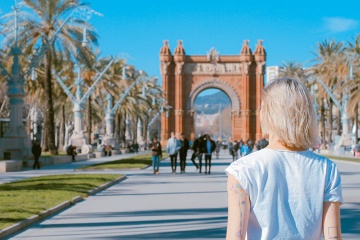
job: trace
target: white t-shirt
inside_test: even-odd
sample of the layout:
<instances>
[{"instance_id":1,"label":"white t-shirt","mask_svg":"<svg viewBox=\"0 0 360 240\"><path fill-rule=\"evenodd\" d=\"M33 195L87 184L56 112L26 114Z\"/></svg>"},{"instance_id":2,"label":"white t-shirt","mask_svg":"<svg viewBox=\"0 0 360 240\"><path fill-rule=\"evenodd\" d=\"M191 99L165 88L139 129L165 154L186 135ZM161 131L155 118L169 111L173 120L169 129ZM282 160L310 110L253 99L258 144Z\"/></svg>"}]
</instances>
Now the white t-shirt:
<instances>
[{"instance_id":1,"label":"white t-shirt","mask_svg":"<svg viewBox=\"0 0 360 240\"><path fill-rule=\"evenodd\" d=\"M340 175L336 166L332 161L324 157L318 155L310 151L295 152L291 151L267 149L266 148L241 158L231 164L225 171L229 174L233 175L240 183L249 196L251 202L250 215L247 232L247 239L322 239L322 222L323 202L342 202L342 192Z\"/></svg>"}]
</instances>

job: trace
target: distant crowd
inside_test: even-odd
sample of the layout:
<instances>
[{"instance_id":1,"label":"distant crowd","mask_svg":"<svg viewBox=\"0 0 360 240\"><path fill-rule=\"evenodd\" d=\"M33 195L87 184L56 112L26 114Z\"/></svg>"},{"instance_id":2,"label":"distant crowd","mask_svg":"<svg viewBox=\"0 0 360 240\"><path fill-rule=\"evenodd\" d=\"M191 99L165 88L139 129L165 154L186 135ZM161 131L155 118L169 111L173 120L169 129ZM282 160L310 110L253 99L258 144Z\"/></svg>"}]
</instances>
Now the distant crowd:
<instances>
[{"instance_id":1,"label":"distant crowd","mask_svg":"<svg viewBox=\"0 0 360 240\"><path fill-rule=\"evenodd\" d=\"M215 153L216 158L218 159L220 150L227 148L233 160L233 161L240 157L247 155L253 151L254 147L258 150L264 148L268 145L268 141L264 138L258 141L255 145L251 138L246 141L241 140L239 141L230 139L226 144L219 138L216 142L211 138L209 134L199 134L197 138L189 141L186 137L184 133L182 133L177 137L174 132L171 132L171 136L168 140L165 149L170 158L172 173L176 175L178 158L180 162L180 172L181 174L185 173L186 165L186 161L188 150L192 150L191 159L192 163L200 173L211 174L211 167L212 155ZM153 173L158 175L160 164L160 159L162 156L162 148L160 143L156 137L150 145L152 151Z\"/></svg>"}]
</instances>

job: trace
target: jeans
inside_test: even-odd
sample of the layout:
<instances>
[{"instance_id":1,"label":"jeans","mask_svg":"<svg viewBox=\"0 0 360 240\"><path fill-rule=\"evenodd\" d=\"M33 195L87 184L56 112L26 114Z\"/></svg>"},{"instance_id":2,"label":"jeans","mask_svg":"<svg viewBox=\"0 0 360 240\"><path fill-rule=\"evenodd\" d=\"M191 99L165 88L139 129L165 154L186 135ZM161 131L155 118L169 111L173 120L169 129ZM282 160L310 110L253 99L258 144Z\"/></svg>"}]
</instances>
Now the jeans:
<instances>
[{"instance_id":1,"label":"jeans","mask_svg":"<svg viewBox=\"0 0 360 240\"><path fill-rule=\"evenodd\" d=\"M210 174L211 165L212 155L210 154L205 154L205 173L209 173ZM208 170L207 168L208 166Z\"/></svg>"},{"instance_id":2,"label":"jeans","mask_svg":"<svg viewBox=\"0 0 360 240\"><path fill-rule=\"evenodd\" d=\"M185 171L186 163L187 151L185 152L180 151L180 165L181 171Z\"/></svg>"},{"instance_id":3,"label":"jeans","mask_svg":"<svg viewBox=\"0 0 360 240\"><path fill-rule=\"evenodd\" d=\"M173 173L176 172L177 162L177 155L179 154L175 153L177 154L170 155L171 165L172 171Z\"/></svg>"},{"instance_id":4,"label":"jeans","mask_svg":"<svg viewBox=\"0 0 360 240\"><path fill-rule=\"evenodd\" d=\"M152 156L152 162L153 170L154 170L158 171L159 169L160 162L160 158L157 154L157 156Z\"/></svg>"}]
</instances>

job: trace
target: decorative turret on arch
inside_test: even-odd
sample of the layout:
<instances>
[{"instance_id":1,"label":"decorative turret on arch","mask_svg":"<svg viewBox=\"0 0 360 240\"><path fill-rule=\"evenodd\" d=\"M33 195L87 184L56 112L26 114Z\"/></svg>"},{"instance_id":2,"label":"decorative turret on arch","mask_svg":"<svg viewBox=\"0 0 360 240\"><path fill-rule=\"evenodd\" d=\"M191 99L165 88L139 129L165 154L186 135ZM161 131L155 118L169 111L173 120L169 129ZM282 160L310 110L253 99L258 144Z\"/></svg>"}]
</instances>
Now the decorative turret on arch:
<instances>
[{"instance_id":1,"label":"decorative turret on arch","mask_svg":"<svg viewBox=\"0 0 360 240\"><path fill-rule=\"evenodd\" d=\"M202 91L209 88L216 88L221 90L229 96L232 106L232 137L235 139L252 139L254 142L262 137L260 126L259 113L262 89L264 84L264 70L266 59L266 52L261 41L258 41L254 54L252 52L248 40L245 40L239 55L220 55L213 47L207 54L201 55L186 55L182 41L179 41L173 55L172 55L167 41L164 41L164 45L160 52L160 62L162 78L162 84L166 100L171 107L168 117L164 114L162 115L161 138L163 144L170 136L171 131L178 133L184 132L187 137L194 137L194 102L197 95Z\"/></svg>"}]
</instances>

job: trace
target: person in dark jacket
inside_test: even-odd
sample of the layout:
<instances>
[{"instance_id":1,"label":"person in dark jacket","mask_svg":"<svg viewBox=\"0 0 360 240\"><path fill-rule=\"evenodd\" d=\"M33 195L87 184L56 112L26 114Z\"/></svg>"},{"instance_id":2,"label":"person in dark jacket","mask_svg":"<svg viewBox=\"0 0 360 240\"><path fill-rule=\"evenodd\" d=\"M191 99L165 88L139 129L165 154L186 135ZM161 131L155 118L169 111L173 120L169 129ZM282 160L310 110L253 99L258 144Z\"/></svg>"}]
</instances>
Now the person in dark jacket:
<instances>
[{"instance_id":1,"label":"person in dark jacket","mask_svg":"<svg viewBox=\"0 0 360 240\"><path fill-rule=\"evenodd\" d=\"M196 140L195 138L195 140L192 147L193 151L193 153L191 157L191 161L192 161L196 168L197 169L199 169L199 166L200 164L200 172L198 173L201 173L202 157L203 153L200 151L201 149L202 136L200 134ZM198 158L199 160L199 165L197 163L196 165L195 159Z\"/></svg>"},{"instance_id":2,"label":"person in dark jacket","mask_svg":"<svg viewBox=\"0 0 360 240\"><path fill-rule=\"evenodd\" d=\"M154 174L158 174L159 172L160 160L162 157L162 148L160 142L159 143L156 137L154 137L153 142L151 145L152 157L152 162L154 173Z\"/></svg>"},{"instance_id":3,"label":"person in dark jacket","mask_svg":"<svg viewBox=\"0 0 360 240\"><path fill-rule=\"evenodd\" d=\"M260 150L264 148L268 145L268 141L264 138L260 140L259 140L256 145L257 150Z\"/></svg>"},{"instance_id":4,"label":"person in dark jacket","mask_svg":"<svg viewBox=\"0 0 360 240\"><path fill-rule=\"evenodd\" d=\"M135 154L138 154L139 150L139 145L136 140L135 140L133 144L132 143L132 148Z\"/></svg>"},{"instance_id":5,"label":"person in dark jacket","mask_svg":"<svg viewBox=\"0 0 360 240\"><path fill-rule=\"evenodd\" d=\"M67 148L67 155L73 156L72 157L72 161L75 161L75 156L77 155L76 151L76 147L70 144Z\"/></svg>"},{"instance_id":6,"label":"person in dark jacket","mask_svg":"<svg viewBox=\"0 0 360 240\"><path fill-rule=\"evenodd\" d=\"M189 148L189 142L187 138L185 138L185 134L183 133L181 133L180 140L181 144L181 148L179 152L180 158L180 163L181 173L185 173L186 162L187 152Z\"/></svg>"},{"instance_id":7,"label":"person in dark jacket","mask_svg":"<svg viewBox=\"0 0 360 240\"><path fill-rule=\"evenodd\" d=\"M39 157L41 156L41 150L42 152L40 144L38 141L35 141L33 144L32 149L33 150L31 150L34 157L34 160L33 169L40 169Z\"/></svg>"},{"instance_id":8,"label":"person in dark jacket","mask_svg":"<svg viewBox=\"0 0 360 240\"><path fill-rule=\"evenodd\" d=\"M211 164L212 154L215 150L216 146L216 143L211 139L209 135L205 135L205 137L203 143L203 148L205 155L205 174L210 174ZM200 167L200 173L201 171L201 165Z\"/></svg>"}]
</instances>

